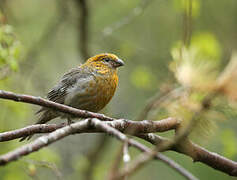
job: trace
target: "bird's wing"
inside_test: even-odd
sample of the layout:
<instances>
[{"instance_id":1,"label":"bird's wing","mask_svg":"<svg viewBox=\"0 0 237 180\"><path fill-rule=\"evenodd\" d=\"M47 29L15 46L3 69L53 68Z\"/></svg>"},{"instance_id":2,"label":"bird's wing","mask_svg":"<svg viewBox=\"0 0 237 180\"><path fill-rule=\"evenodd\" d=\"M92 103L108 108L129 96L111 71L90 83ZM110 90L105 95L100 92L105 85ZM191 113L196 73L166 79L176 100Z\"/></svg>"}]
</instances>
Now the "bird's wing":
<instances>
[{"instance_id":1,"label":"bird's wing","mask_svg":"<svg viewBox=\"0 0 237 180\"><path fill-rule=\"evenodd\" d=\"M49 91L47 95L47 99L64 105L65 99L68 93L68 89L72 88L77 82L78 80L87 78L93 75L86 69L83 69L79 67L78 68L74 68L65 74L63 76L57 85L56 85ZM41 112L45 110L45 108L41 108L37 113Z\"/></svg>"},{"instance_id":2,"label":"bird's wing","mask_svg":"<svg viewBox=\"0 0 237 180\"><path fill-rule=\"evenodd\" d=\"M67 90L71 88L76 84L78 80L87 78L87 77L92 75L87 71L83 69L79 68L74 68L69 72L63 75L63 76L59 83L48 93L47 98L52 101L63 104L67 95L68 91Z\"/></svg>"}]
</instances>

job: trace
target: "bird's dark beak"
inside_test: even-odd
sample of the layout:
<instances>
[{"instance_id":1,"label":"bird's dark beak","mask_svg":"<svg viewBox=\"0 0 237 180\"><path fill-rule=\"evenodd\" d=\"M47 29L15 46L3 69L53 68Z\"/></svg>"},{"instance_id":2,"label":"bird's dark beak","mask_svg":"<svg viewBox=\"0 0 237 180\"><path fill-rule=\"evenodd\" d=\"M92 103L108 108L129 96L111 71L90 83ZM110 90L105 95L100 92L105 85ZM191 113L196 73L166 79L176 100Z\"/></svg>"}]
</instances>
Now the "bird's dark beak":
<instances>
[{"instance_id":1,"label":"bird's dark beak","mask_svg":"<svg viewBox=\"0 0 237 180\"><path fill-rule=\"evenodd\" d=\"M116 68L122 66L124 66L124 62L120 59L117 59L115 65Z\"/></svg>"}]
</instances>

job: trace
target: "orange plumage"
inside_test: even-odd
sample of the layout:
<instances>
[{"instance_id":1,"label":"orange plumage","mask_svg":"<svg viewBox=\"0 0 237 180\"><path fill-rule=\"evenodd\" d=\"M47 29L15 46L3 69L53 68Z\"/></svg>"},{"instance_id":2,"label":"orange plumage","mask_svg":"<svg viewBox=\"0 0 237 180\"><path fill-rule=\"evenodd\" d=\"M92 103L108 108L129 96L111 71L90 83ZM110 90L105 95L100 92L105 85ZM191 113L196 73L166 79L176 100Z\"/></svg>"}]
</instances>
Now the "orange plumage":
<instances>
[{"instance_id":1,"label":"orange plumage","mask_svg":"<svg viewBox=\"0 0 237 180\"><path fill-rule=\"evenodd\" d=\"M74 68L64 75L58 83L48 94L47 98L52 101L63 104L80 109L97 112L104 108L112 98L115 92L118 83L117 68L124 65L123 61L119 59L116 55L107 53L103 53L90 58L83 64L81 66ZM69 116L51 109L46 108L42 107L37 113L42 113L36 124L42 124L47 122L59 116L70 120L71 116Z\"/></svg>"}]
</instances>

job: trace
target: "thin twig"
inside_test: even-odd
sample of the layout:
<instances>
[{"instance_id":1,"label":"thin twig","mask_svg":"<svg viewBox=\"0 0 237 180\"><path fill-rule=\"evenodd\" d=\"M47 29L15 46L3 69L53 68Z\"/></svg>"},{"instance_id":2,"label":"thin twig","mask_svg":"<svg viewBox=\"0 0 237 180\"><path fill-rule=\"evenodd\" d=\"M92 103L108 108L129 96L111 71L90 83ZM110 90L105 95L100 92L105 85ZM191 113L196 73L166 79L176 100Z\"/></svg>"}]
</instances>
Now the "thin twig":
<instances>
[{"instance_id":1,"label":"thin twig","mask_svg":"<svg viewBox=\"0 0 237 180\"><path fill-rule=\"evenodd\" d=\"M92 180L93 178L93 174L94 170L96 167L96 165L99 165L99 161L101 157L102 156L103 156L105 149L107 146L109 138L106 134L101 134L101 136L97 137L96 136L96 141L94 146L91 149L86 155L87 161L88 159L88 164L87 168L83 171L84 180Z\"/></svg>"},{"instance_id":2,"label":"thin twig","mask_svg":"<svg viewBox=\"0 0 237 180\"><path fill-rule=\"evenodd\" d=\"M51 21L39 39L34 42L33 45L28 51L25 58L27 60L33 59L39 52L42 52L42 50L45 46L45 42L49 42L50 39L55 35L57 30L58 30L60 25L64 22L68 14L66 5L66 1L62 0L60 0L56 3L57 7L58 15L52 22ZM28 64L28 61L27 62Z\"/></svg>"},{"instance_id":3,"label":"thin twig","mask_svg":"<svg viewBox=\"0 0 237 180\"><path fill-rule=\"evenodd\" d=\"M149 114L149 112L156 108L157 108L165 101L175 98L180 95L180 92L184 89L181 87L179 88L171 89L161 93L159 92L149 99L148 102L145 107L141 112L137 118L135 119L138 121L143 120L147 118Z\"/></svg>"},{"instance_id":4,"label":"thin twig","mask_svg":"<svg viewBox=\"0 0 237 180\"><path fill-rule=\"evenodd\" d=\"M79 22L78 29L80 33L80 35L78 41L78 42L80 46L79 50L80 50L82 56L85 60L89 58L90 56L88 45L89 36L89 32L87 31L91 30L89 28L89 14L88 1L86 0L75 0L78 6L78 9L80 14L80 18Z\"/></svg>"},{"instance_id":5,"label":"thin twig","mask_svg":"<svg viewBox=\"0 0 237 180\"><path fill-rule=\"evenodd\" d=\"M128 148L128 144L125 140L125 142L123 146L123 161L126 167L126 164L130 161L130 157Z\"/></svg>"},{"instance_id":6,"label":"thin twig","mask_svg":"<svg viewBox=\"0 0 237 180\"><path fill-rule=\"evenodd\" d=\"M125 167L125 170L128 165L128 163L129 163L131 158L129 154L128 145L129 147L128 142L125 141L123 145L123 155L124 169ZM128 176L125 176L123 180L127 180Z\"/></svg>"},{"instance_id":7,"label":"thin twig","mask_svg":"<svg viewBox=\"0 0 237 180\"><path fill-rule=\"evenodd\" d=\"M111 166L110 170L108 174L108 180L113 180L115 178L115 174L116 175L121 163L122 157L123 159L123 154L124 144L122 144L117 153L114 161L112 165Z\"/></svg>"},{"instance_id":8,"label":"thin twig","mask_svg":"<svg viewBox=\"0 0 237 180\"><path fill-rule=\"evenodd\" d=\"M143 13L146 8L152 1L153 0L142 0L140 4L132 10L130 12L127 16L121 19L113 24L109 26L104 28L103 32L102 32L104 37L107 36L111 35L113 32L126 25L132 22L135 18Z\"/></svg>"},{"instance_id":9,"label":"thin twig","mask_svg":"<svg viewBox=\"0 0 237 180\"><path fill-rule=\"evenodd\" d=\"M53 162L41 161L36 161L31 159L28 159L24 161L30 164L34 164L34 165L43 167L48 168L54 173L58 180L62 180L63 178L63 176L61 172L56 165L57 164L51 163Z\"/></svg>"},{"instance_id":10,"label":"thin twig","mask_svg":"<svg viewBox=\"0 0 237 180\"><path fill-rule=\"evenodd\" d=\"M190 44L192 29L192 0L187 0L189 1L185 1L186 5L183 17L183 33L184 33L183 37L183 41L184 45L188 47Z\"/></svg>"}]
</instances>

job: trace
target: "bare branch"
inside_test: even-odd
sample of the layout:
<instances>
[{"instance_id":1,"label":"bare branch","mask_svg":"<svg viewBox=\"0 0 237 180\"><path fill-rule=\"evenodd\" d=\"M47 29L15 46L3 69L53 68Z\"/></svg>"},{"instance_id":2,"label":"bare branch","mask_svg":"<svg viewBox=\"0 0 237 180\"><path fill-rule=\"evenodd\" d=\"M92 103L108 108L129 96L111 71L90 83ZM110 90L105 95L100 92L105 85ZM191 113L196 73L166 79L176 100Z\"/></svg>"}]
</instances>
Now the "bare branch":
<instances>
[{"instance_id":1,"label":"bare branch","mask_svg":"<svg viewBox=\"0 0 237 180\"><path fill-rule=\"evenodd\" d=\"M169 89L164 92L160 92L156 94L148 100L148 102L144 109L143 109L139 115L136 119L138 121L142 120L147 118L149 114L149 112L156 108L158 108L160 104L161 104L165 101L175 98L180 95L181 90L183 90L182 86L181 88Z\"/></svg>"},{"instance_id":2,"label":"bare branch","mask_svg":"<svg viewBox=\"0 0 237 180\"><path fill-rule=\"evenodd\" d=\"M8 99L13 100L19 102L24 102L26 103L38 105L54 109L55 110L73 115L76 117L87 118L91 117L92 118L97 118L101 120L112 121L115 119L106 116L102 114L90 112L85 110L81 110L67 106L62 104L56 103L52 101L47 100L40 97L33 97L35 96L16 94L11 92L0 90L0 98L4 99Z\"/></svg>"},{"instance_id":3,"label":"bare branch","mask_svg":"<svg viewBox=\"0 0 237 180\"><path fill-rule=\"evenodd\" d=\"M66 126L66 123L61 123L63 124L38 124L32 125L19 129L6 132L0 133L0 142L2 142L12 140L23 137L31 135L38 133L47 133L55 131L55 130L63 127Z\"/></svg>"},{"instance_id":4,"label":"bare branch","mask_svg":"<svg viewBox=\"0 0 237 180\"><path fill-rule=\"evenodd\" d=\"M37 151L42 148L67 136L72 134L86 132L89 130L100 131L105 132L112 135L118 139L124 142L128 142L128 144L137 148L141 151L149 153L153 152L148 148L135 140L129 139L122 133L110 126L97 119L93 118L95 119L87 119L83 121L77 122L59 129L53 132L48 135L40 137L35 140L31 143L24 145L23 146L0 157L0 165L4 165L21 157L31 153ZM192 175L173 161L170 159L161 154L156 154L154 157L164 162L171 167L184 176L189 175L193 176Z\"/></svg>"},{"instance_id":5,"label":"bare branch","mask_svg":"<svg viewBox=\"0 0 237 180\"><path fill-rule=\"evenodd\" d=\"M142 144L132 139L128 139L124 134L113 128L100 121L97 119L92 119L92 123L94 126L94 127L102 130L114 136L120 140L124 142L127 142L128 144L137 148L140 150L149 154L153 153L153 151ZM153 157L162 161L188 179L192 180L196 180L196 178L194 176L184 169L179 165L167 157L159 153L156 153ZM124 178L127 174L123 174L124 176L117 177L114 179L120 179Z\"/></svg>"},{"instance_id":6,"label":"bare branch","mask_svg":"<svg viewBox=\"0 0 237 180\"><path fill-rule=\"evenodd\" d=\"M173 146L167 146L166 149L160 149L160 151L171 150L179 152L189 156L196 162L197 161L204 163L216 169L226 173L232 176L237 176L237 163L214 153L208 151L186 140L179 143L171 143L170 140L151 134L150 132L161 132L178 128L180 122L174 118L169 118L158 121L148 121L146 120L138 122L124 119L117 120L97 113L93 113L76 109L60 104L55 103L44 99L26 95L20 95L9 92L1 91L0 89L0 98L8 99L12 100L25 102L39 105L54 109L65 113L69 113L76 116L91 117L95 117L99 119L108 120L98 123L98 121L93 120L94 124L88 122L89 120L80 121L69 126L65 126L65 124L35 125L30 126L17 130L1 133L0 134L0 140L5 141L21 137L25 135L29 135L37 133L53 132L46 136L41 137L29 144L19 148L14 151L0 157L0 164L2 165L14 160L22 156L38 150L47 145L71 134L77 133L94 132L105 132L112 135L125 142L127 141L129 145L131 145L149 154L154 153L156 158L165 160L161 154L158 155L145 146L133 140L129 139L123 134L121 132L131 133L130 129L132 129L133 135L144 139L159 146L160 148L161 144L170 144ZM208 101L204 101L203 104L204 109L210 106ZM143 133L150 133L146 135Z\"/></svg>"},{"instance_id":7,"label":"bare branch","mask_svg":"<svg viewBox=\"0 0 237 180\"><path fill-rule=\"evenodd\" d=\"M51 162L43 161L36 161L31 159L28 159L24 161L27 162L29 164L34 164L35 166L39 166L47 168L51 170L55 175L58 180L63 180L63 176L61 172L58 168L57 165ZM32 174L34 176L37 174L32 173L34 174L28 173L30 177L31 176L32 178Z\"/></svg>"},{"instance_id":8,"label":"bare branch","mask_svg":"<svg viewBox=\"0 0 237 180\"><path fill-rule=\"evenodd\" d=\"M85 130L89 125L88 120L84 120L70 125L71 126L66 126L55 131L46 136L43 136L38 138L32 142L21 147L0 157L0 165L4 165L12 161L16 160L21 157L29 154L33 152L37 151L42 148L49 145L50 144L67 136L76 132L76 131Z\"/></svg>"},{"instance_id":9,"label":"bare branch","mask_svg":"<svg viewBox=\"0 0 237 180\"><path fill-rule=\"evenodd\" d=\"M185 140L187 141L175 145L166 150L170 150L178 152L186 155L192 158L194 162L201 162L215 169L226 173L232 176L237 176L237 162L235 162L231 160L219 155L216 153L211 152L202 147L201 147L194 143L188 140ZM151 133L147 134L140 134L137 136L153 144L158 146L163 143L166 142L170 141L170 140Z\"/></svg>"},{"instance_id":10,"label":"bare branch","mask_svg":"<svg viewBox=\"0 0 237 180\"><path fill-rule=\"evenodd\" d=\"M89 52L88 45L88 41L89 35L88 37L89 26L88 19L89 15L88 2L87 0L76 0L77 5L78 3L78 7L80 14L80 19L78 27L80 34L79 39L78 41L80 45L80 49L82 56L84 60L88 59L90 57Z\"/></svg>"},{"instance_id":11,"label":"bare branch","mask_svg":"<svg viewBox=\"0 0 237 180\"><path fill-rule=\"evenodd\" d=\"M123 161L126 167L126 164L130 161L131 157L130 157L128 148L128 144L126 141L123 145Z\"/></svg>"},{"instance_id":12,"label":"bare branch","mask_svg":"<svg viewBox=\"0 0 237 180\"><path fill-rule=\"evenodd\" d=\"M67 7L66 5L66 1L62 0L59 0L56 4L57 6L58 16L51 22L49 24L46 28L41 37L35 42L33 42L33 46L29 48L25 57L26 60L30 60L34 58L39 52L42 52L42 50L45 46L45 43L50 41L53 36L55 35L62 23L64 23L68 15Z\"/></svg>"},{"instance_id":13,"label":"bare branch","mask_svg":"<svg viewBox=\"0 0 237 180\"><path fill-rule=\"evenodd\" d=\"M96 139L91 148L86 155L86 157L88 161L88 165L83 172L83 174L84 180L93 180L93 173L96 168L97 165L100 165L100 160L101 158L104 154L105 149L109 143L109 139L110 137L105 134L101 134L100 136L96 137Z\"/></svg>"},{"instance_id":14,"label":"bare branch","mask_svg":"<svg viewBox=\"0 0 237 180\"><path fill-rule=\"evenodd\" d=\"M117 30L122 27L128 24L134 20L137 16L141 15L146 8L149 4L150 2L151 4L152 0L141 0L143 1L139 4L140 5L136 7L132 10L131 10L129 14L113 24L105 28L104 29L102 33L103 33L103 36L107 36L112 34L115 30Z\"/></svg>"},{"instance_id":15,"label":"bare branch","mask_svg":"<svg viewBox=\"0 0 237 180\"><path fill-rule=\"evenodd\" d=\"M166 150L170 150L178 152L186 155L190 157L195 161L193 162L201 162L208 165L213 168L221 171L233 176L237 176L237 163L231 160L225 158L215 153L210 152L207 150L191 142L187 141L184 143L177 144L174 146ZM6 140L10 138L14 135L18 137L19 138L27 134L31 135L32 132L32 134L39 133L45 133L53 131L56 127L60 128L62 126L66 124L61 124L57 125L55 124L51 124L47 125L43 124L41 125L34 125L10 132L1 133L0 135L0 139L2 140ZM138 134L140 133L134 135L138 137L150 142L151 143L158 146L164 143L169 143L170 140L151 133L145 134ZM84 132L101 132L101 131L94 129L86 129ZM117 123L117 125L113 127L119 130L124 130L123 128L119 129L119 127L123 127ZM110 124L111 126L111 122L102 122L108 125ZM83 131L80 131L81 134ZM144 122L143 125L145 125Z\"/></svg>"},{"instance_id":16,"label":"bare branch","mask_svg":"<svg viewBox=\"0 0 237 180\"><path fill-rule=\"evenodd\" d=\"M148 121L146 120L137 122L135 121L128 120L122 119L111 121L104 121L104 123L108 125L117 129L122 132L126 132L130 134L146 133L157 132L163 132L169 130L175 129L179 123L175 118L166 118L168 119L163 119L159 121ZM23 137L27 135L32 135L38 133L48 133L60 128L64 127L67 125L64 123L58 125L54 124L38 124L25 127L21 129L0 133L0 142L7 141ZM129 131L131 129L134 131Z\"/></svg>"},{"instance_id":17,"label":"bare branch","mask_svg":"<svg viewBox=\"0 0 237 180\"><path fill-rule=\"evenodd\" d=\"M125 176L130 175L142 167L155 156L157 152L160 152L168 149L183 141L186 141L188 136L190 133L198 123L200 120L200 116L209 109L211 104L211 100L216 96L215 92L207 95L203 100L201 104L201 108L195 112L189 121L187 125L183 126L184 127L180 126L176 129L176 134L174 138L170 141L165 142L155 147L151 153L146 153L139 155L137 159L136 159L132 162L127 167L123 169L121 173L119 173L118 179L120 179Z\"/></svg>"},{"instance_id":18,"label":"bare branch","mask_svg":"<svg viewBox=\"0 0 237 180\"><path fill-rule=\"evenodd\" d=\"M192 29L192 0L187 0L189 1L185 1L186 5L183 17L183 34L184 32L183 38L183 42L185 46L186 44L187 48L190 44Z\"/></svg>"},{"instance_id":19,"label":"bare branch","mask_svg":"<svg viewBox=\"0 0 237 180\"><path fill-rule=\"evenodd\" d=\"M117 173L121 163L121 159L123 158L123 154L124 144L122 144L120 148L118 150L117 154L113 163L111 166L111 168L108 174L108 178L106 179L110 180L113 180L115 177Z\"/></svg>"}]
</instances>

